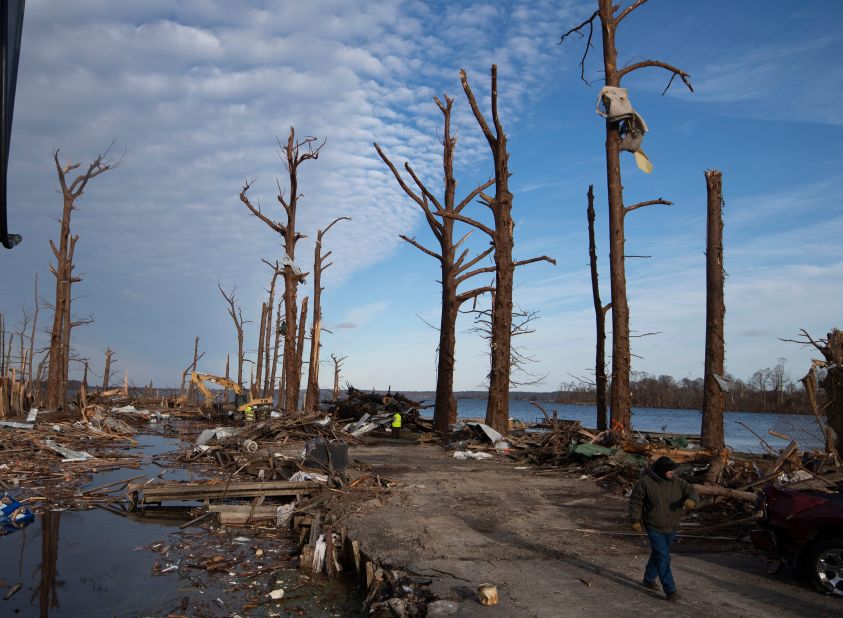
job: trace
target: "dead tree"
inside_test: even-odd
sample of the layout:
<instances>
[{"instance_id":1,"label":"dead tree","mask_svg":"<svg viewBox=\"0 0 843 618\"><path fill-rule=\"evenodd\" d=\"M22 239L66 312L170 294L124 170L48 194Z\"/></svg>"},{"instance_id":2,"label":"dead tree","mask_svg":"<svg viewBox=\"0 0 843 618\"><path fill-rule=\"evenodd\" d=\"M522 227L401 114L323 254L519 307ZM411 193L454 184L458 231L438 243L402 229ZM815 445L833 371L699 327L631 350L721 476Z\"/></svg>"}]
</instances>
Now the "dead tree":
<instances>
[{"instance_id":1,"label":"dead tree","mask_svg":"<svg viewBox=\"0 0 843 618\"><path fill-rule=\"evenodd\" d=\"M266 333L266 323L268 319L267 312L267 306L265 302L261 304L261 316L259 322L259 334L255 369L256 377L254 381L249 387L253 397L257 397L260 390L260 384L262 380L263 371L264 349Z\"/></svg>"},{"instance_id":2,"label":"dead tree","mask_svg":"<svg viewBox=\"0 0 843 618\"><path fill-rule=\"evenodd\" d=\"M34 293L33 322L32 323L30 338L30 348L28 362L28 371L31 388L30 396L34 398L36 393L39 389L35 386L35 376L33 373L33 361L36 351L35 345L36 343L36 327L38 319L39 309L38 274L35 274Z\"/></svg>"},{"instance_id":3,"label":"dead tree","mask_svg":"<svg viewBox=\"0 0 843 618\"><path fill-rule=\"evenodd\" d=\"M322 273L331 266L332 262L324 263L332 253L331 250L322 255L322 244L324 236L335 223L345 220L351 221L351 217L340 217L335 219L323 230L318 230L314 253L313 310L313 315L311 327L311 337L308 374L304 408L305 412L314 410L319 402L319 383L320 345L322 326L321 294L324 289L321 285Z\"/></svg>"},{"instance_id":4,"label":"dead tree","mask_svg":"<svg viewBox=\"0 0 843 618\"><path fill-rule=\"evenodd\" d=\"M244 321L240 307L236 306L235 297L236 286L232 290L230 294L226 294L218 283L218 288L228 304L228 312L234 324L236 332L238 344L237 365L237 384L243 386L244 339L244 334L243 327Z\"/></svg>"},{"instance_id":5,"label":"dead tree","mask_svg":"<svg viewBox=\"0 0 843 618\"><path fill-rule=\"evenodd\" d=\"M304 344L306 329L306 320L308 309L309 298L304 296L301 306L301 311L298 324L298 330L297 337L295 362L300 372L303 362ZM296 391L296 409L298 409L298 391Z\"/></svg>"},{"instance_id":6,"label":"dead tree","mask_svg":"<svg viewBox=\"0 0 843 618\"><path fill-rule=\"evenodd\" d=\"M284 301L282 297L276 309L276 320L274 330L274 341L272 358L271 363L271 367L268 398L273 398L275 392L276 376L279 357L279 350L281 338L285 335L282 329L283 321L283 311ZM279 389L279 401L283 400L282 392Z\"/></svg>"},{"instance_id":7,"label":"dead tree","mask_svg":"<svg viewBox=\"0 0 843 618\"><path fill-rule=\"evenodd\" d=\"M833 328L826 338L815 340L804 328L800 331L802 339L782 339L783 341L812 345L823 355L823 360L814 360L807 374L802 380L813 411L825 434L827 451L835 458L838 465L843 461L843 330ZM826 401L822 410L818 404L816 393L818 387L825 391ZM824 414L826 421L821 420Z\"/></svg>"},{"instance_id":8,"label":"dead tree","mask_svg":"<svg viewBox=\"0 0 843 618\"><path fill-rule=\"evenodd\" d=\"M193 360L192 367L191 371L196 371L198 367L199 354L198 353L198 343L200 339L197 335L194 342L194 355ZM196 390L192 379L188 387L187 398L190 402L194 400Z\"/></svg>"},{"instance_id":9,"label":"dead tree","mask_svg":"<svg viewBox=\"0 0 843 618\"><path fill-rule=\"evenodd\" d=\"M185 385L188 375L192 372L197 370L198 362L204 356L205 352L198 354L198 343L199 339L198 335L195 339L193 361L185 369L182 374L179 395L180 398L185 397ZM193 384L191 381L186 396L186 400L191 400L194 389Z\"/></svg>"},{"instance_id":10,"label":"dead tree","mask_svg":"<svg viewBox=\"0 0 843 618\"><path fill-rule=\"evenodd\" d=\"M0 313L0 379L4 378L6 373L6 357L5 353L6 337L6 330L4 320L4 314Z\"/></svg>"},{"instance_id":11,"label":"dead tree","mask_svg":"<svg viewBox=\"0 0 843 618\"><path fill-rule=\"evenodd\" d=\"M647 201L630 206L624 206L620 164L621 135L619 123L607 118L605 145L609 214L610 252L610 276L612 315L612 372L610 404L611 408L612 429L625 432L631 429L631 397L630 382L631 360L628 299L626 290L624 217L628 212L647 205L668 203L661 199ZM587 83L584 76L586 58L591 45L595 18L599 18L601 27L603 47L603 63L606 87L620 87L622 79L629 74L642 68L655 67L664 69L672 74L665 93L677 75L693 91L688 74L673 66L657 60L644 60L619 68L617 64L616 31L622 21L648 0L635 0L625 8L621 9L621 4L614 5L612 0L598 0L599 8L585 21L563 35L560 42L573 33L583 36L583 30L588 30L586 48L581 61L581 79Z\"/></svg>"},{"instance_id":12,"label":"dead tree","mask_svg":"<svg viewBox=\"0 0 843 618\"><path fill-rule=\"evenodd\" d=\"M339 386L340 370L343 362L348 356L338 357L334 354L331 354L331 358L334 364L334 376L332 394L332 398L335 402L339 396Z\"/></svg>"},{"instance_id":13,"label":"dead tree","mask_svg":"<svg viewBox=\"0 0 843 618\"><path fill-rule=\"evenodd\" d=\"M705 174L707 191L706 305L706 332L703 407L701 431L701 445L706 448L721 450L725 447L723 421L724 397L718 378L723 379L724 371L724 322L725 318L723 244L723 222L722 173L716 170L707 170Z\"/></svg>"},{"instance_id":14,"label":"dead tree","mask_svg":"<svg viewBox=\"0 0 843 618\"><path fill-rule=\"evenodd\" d=\"M486 423L503 434L508 433L509 392L510 388L513 278L515 267L542 260L556 264L554 259L544 256L517 261L513 261L514 233L515 223L511 214L513 197L508 188L509 172L508 163L507 140L498 116L497 77L497 65L491 65L491 109L494 133L480 110L464 70L460 71L461 82L475 118L482 130L491 150L495 172L495 197L479 192L480 198L491 211L494 219L494 228L490 228L476 220L457 213L439 210L436 215L465 222L486 233L490 238L494 250L495 280L491 320L492 324L491 363Z\"/></svg>"},{"instance_id":15,"label":"dead tree","mask_svg":"<svg viewBox=\"0 0 843 618\"><path fill-rule=\"evenodd\" d=\"M277 279L283 272L278 261L273 264L264 259L262 261L271 268L273 272L268 293L267 312L265 323L263 331L264 364L263 397L271 397L274 390L275 368L274 363L277 363L277 328L273 324L273 312L275 309L275 292ZM276 332L275 345L271 347L273 332Z\"/></svg>"},{"instance_id":16,"label":"dead tree","mask_svg":"<svg viewBox=\"0 0 843 618\"><path fill-rule=\"evenodd\" d=\"M603 431L607 429L607 377L605 365L605 324L606 314L611 308L611 303L604 306L601 300L599 288L595 234L595 217L593 185L589 185L587 196L588 202L587 210L590 266L591 278L596 324L595 384L596 390L595 399L597 416L596 421L598 430Z\"/></svg>"},{"instance_id":17,"label":"dead tree","mask_svg":"<svg viewBox=\"0 0 843 618\"><path fill-rule=\"evenodd\" d=\"M72 211L77 209L76 201L83 193L89 181L97 176L118 166L120 162L114 162L108 159L108 151L97 156L84 172L69 180L68 173L80 167L81 163L68 163L63 166L59 161L59 150L55 150L53 156L63 198L63 209L58 248L51 239L50 246L56 259L56 265L50 264L50 270L56 279L56 286L53 323L50 337L48 378L47 382L46 405L48 409L55 409L62 406L65 400L67 388L68 368L70 357L70 339L71 329L84 322L73 323L71 319L71 287L82 280L74 274L73 254L79 235L71 235L70 224Z\"/></svg>"},{"instance_id":18,"label":"dead tree","mask_svg":"<svg viewBox=\"0 0 843 618\"><path fill-rule=\"evenodd\" d=\"M102 388L100 389L104 392L108 390L110 382L112 375L111 367L113 359L113 352L110 347L106 348L105 355Z\"/></svg>"},{"instance_id":19,"label":"dead tree","mask_svg":"<svg viewBox=\"0 0 843 618\"><path fill-rule=\"evenodd\" d=\"M305 274L294 264L296 243L304 236L296 231L296 218L298 201L301 196L298 189L298 167L305 161L318 158L319 153L324 145L324 141L320 144L315 137L307 137L300 141L296 140L294 130L291 126L287 142L281 147L289 180L289 197L285 196L279 185L279 191L277 198L283 209L286 216L286 222L274 221L262 213L259 204L256 208L246 196L251 184L246 183L240 193L240 199L248 209L271 229L282 236L285 250L284 263L286 333L284 345L283 380L286 389L284 407L289 412L296 412L298 403L298 396L301 378L301 365L296 363L297 333L297 286L304 282Z\"/></svg>"},{"instance_id":20,"label":"dead tree","mask_svg":"<svg viewBox=\"0 0 843 618\"><path fill-rule=\"evenodd\" d=\"M451 135L451 116L453 99L445 95L444 104L435 96L434 100L444 116L443 149L444 194L441 201L423 184L408 163L403 166L415 184L415 189L408 186L397 169L382 151L378 144L374 144L379 155L389 168L403 190L422 210L429 226L439 244L439 252L428 249L414 239L401 234L403 240L440 262L441 305L438 352L437 381L434 411L434 426L437 431L445 432L457 419L457 405L453 390L453 378L455 366L456 324L460 308L463 303L493 289L490 285L476 288L459 293L459 285L478 274L494 272L495 266L473 268L494 251L493 246L467 261L468 249L463 250L458 259L455 252L471 233L454 242L455 219L449 216L436 217L434 213L460 214L466 206L494 182L494 178L476 188L457 204L455 197L457 183L454 176L453 159L457 138Z\"/></svg>"},{"instance_id":21,"label":"dead tree","mask_svg":"<svg viewBox=\"0 0 843 618\"><path fill-rule=\"evenodd\" d=\"M510 365L510 385L514 387L540 384L548 376L534 374L527 369L529 364L538 362L535 358L529 356L519 347L515 345L510 345L511 360ZM493 345L492 333L493 327L493 309L473 309L465 312L474 314L474 325L469 331L476 333L489 342L490 352ZM534 333L535 329L529 325L539 317L539 312L534 310L526 310L519 307L514 309L511 330L511 340L517 336Z\"/></svg>"},{"instance_id":22,"label":"dead tree","mask_svg":"<svg viewBox=\"0 0 843 618\"><path fill-rule=\"evenodd\" d=\"M88 373L89 365L88 360L83 360L83 378L79 388L78 401L80 409L84 411L87 405L88 393Z\"/></svg>"}]
</instances>

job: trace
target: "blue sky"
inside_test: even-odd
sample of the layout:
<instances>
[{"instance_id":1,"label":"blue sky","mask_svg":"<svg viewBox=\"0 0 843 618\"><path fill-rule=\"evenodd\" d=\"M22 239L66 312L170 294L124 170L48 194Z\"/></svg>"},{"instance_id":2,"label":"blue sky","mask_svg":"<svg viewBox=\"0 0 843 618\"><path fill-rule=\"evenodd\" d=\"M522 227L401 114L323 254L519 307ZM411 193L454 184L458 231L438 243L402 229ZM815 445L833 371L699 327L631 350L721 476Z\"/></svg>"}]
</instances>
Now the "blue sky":
<instances>
[{"instance_id":1,"label":"blue sky","mask_svg":"<svg viewBox=\"0 0 843 618\"><path fill-rule=\"evenodd\" d=\"M124 165L91 181L72 220L79 239L75 263L84 280L75 287L74 314L95 316L95 323L74 330L73 350L101 372L103 350L110 345L134 384L175 385L199 335L203 371L220 374L237 341L216 284L236 289L246 317L256 323L270 272L260 258L277 259L281 246L270 230L247 212L236 197L245 180L257 179L249 193L279 219L274 183L285 178L276 141L294 125L298 133L328 139L321 157L302 168L299 228L310 237L298 244L297 257L311 271L315 231L340 215L354 218L333 228L325 239L335 264L325 273L323 357L346 355L343 378L360 388L432 389L435 383L436 324L439 308L436 262L398 238L405 233L430 246L433 239L416 206L404 197L371 145L376 140L398 166L408 160L431 187L441 188L441 116L432 98L446 92L455 99L458 197L491 174L491 158L458 84L462 67L487 111L489 66L498 63L502 121L509 137L517 258L552 255L558 266L540 263L517 270L515 301L542 316L518 343L538 362L530 370L548 377L536 389L552 390L593 366L594 323L587 263L585 195L589 183L595 186L602 281L608 283L603 122L593 111L601 80L599 37L585 67L590 87L578 79L583 40L556 45L561 34L593 12L596 1L458 2L255 1L236 5L220 1L27 2L9 176L9 229L24 236L23 245L0 254L0 309L12 326L32 304L33 275L39 272L41 297L52 298L48 240L58 234L61 200L50 152L60 147L63 159L87 163L112 142ZM627 253L653 256L629 261L627 269L633 332L661 334L633 340L634 370L680 377L702 375L704 350L705 169L717 168L725 174L726 370L743 379L783 357L793 377L803 376L812 351L779 341L803 328L819 336L840 325L843 217L839 194L843 172L843 123L836 98L843 93L842 3L752 1L692 3L652 0L624 21L617 38L621 64L656 57L690 72L695 94L676 84L661 97L667 78L661 71L638 72L625 80L631 100L650 126L644 146L656 170L645 176L626 154L622 161L627 204L662 196L676 205L640 209L627 218ZM488 370L484 342L460 322L456 382L457 389L479 389ZM256 327L247 324L247 348L254 356ZM329 362L321 370L321 385L330 385ZM472 248L484 246L475 232Z\"/></svg>"}]
</instances>

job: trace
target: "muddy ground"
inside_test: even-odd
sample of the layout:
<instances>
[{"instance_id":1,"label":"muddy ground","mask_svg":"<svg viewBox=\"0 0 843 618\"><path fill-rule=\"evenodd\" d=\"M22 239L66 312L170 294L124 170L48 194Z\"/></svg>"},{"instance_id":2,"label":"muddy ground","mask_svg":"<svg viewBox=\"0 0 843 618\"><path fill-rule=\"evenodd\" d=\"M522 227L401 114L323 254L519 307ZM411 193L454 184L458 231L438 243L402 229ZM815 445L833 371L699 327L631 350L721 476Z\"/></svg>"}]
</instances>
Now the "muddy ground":
<instances>
[{"instance_id":1,"label":"muddy ground","mask_svg":"<svg viewBox=\"0 0 843 618\"><path fill-rule=\"evenodd\" d=\"M569 529L586 528L604 531L628 531L626 497L613 494L575 472L523 470L510 460L460 461L437 445L415 445L403 440L378 439L350 448L350 458L356 466L371 466L373 472L401 482L401 486L379 498L357 504L346 519L351 537L359 540L364 551L384 563L433 580L431 588L440 598L459 601L458 615L492 617L551 617L584 615L805 616L839 616L843 611L843 600L820 595L787 566L769 576L772 559L752 549L746 542L681 539L673 548L673 572L683 600L673 603L639 585L650 550L645 537L581 533ZM501 602L493 607L480 606L476 594L477 586L485 582L496 584ZM682 531L693 535L693 526Z\"/></svg>"}]
</instances>

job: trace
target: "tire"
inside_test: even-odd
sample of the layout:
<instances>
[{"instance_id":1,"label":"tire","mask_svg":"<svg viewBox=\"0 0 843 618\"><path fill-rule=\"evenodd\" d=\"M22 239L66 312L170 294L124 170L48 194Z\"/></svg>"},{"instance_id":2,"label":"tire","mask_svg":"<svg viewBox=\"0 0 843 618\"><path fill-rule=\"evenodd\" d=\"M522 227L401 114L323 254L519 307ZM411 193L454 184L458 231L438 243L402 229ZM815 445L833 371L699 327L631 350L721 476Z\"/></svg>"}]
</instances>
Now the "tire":
<instances>
[{"instance_id":1,"label":"tire","mask_svg":"<svg viewBox=\"0 0 843 618\"><path fill-rule=\"evenodd\" d=\"M818 589L824 593L843 598L843 537L819 540L811 549L806 566L809 575Z\"/></svg>"}]
</instances>

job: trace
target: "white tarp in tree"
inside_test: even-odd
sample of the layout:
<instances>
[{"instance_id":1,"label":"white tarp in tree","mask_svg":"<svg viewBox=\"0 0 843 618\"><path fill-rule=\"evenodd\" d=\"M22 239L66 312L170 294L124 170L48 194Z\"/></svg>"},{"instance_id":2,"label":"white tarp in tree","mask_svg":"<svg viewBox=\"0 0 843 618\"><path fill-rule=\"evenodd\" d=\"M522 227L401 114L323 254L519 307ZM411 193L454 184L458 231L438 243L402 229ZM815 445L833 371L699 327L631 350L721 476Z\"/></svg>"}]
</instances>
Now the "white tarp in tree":
<instances>
[{"instance_id":1,"label":"white tarp in tree","mask_svg":"<svg viewBox=\"0 0 843 618\"><path fill-rule=\"evenodd\" d=\"M633 153L637 166L646 173L650 173L654 167L641 148L644 135L648 130L646 122L635 110L629 100L627 89L618 87L607 86L602 88L598 96L596 112L601 116L619 125L618 129L621 138L620 149Z\"/></svg>"}]
</instances>

